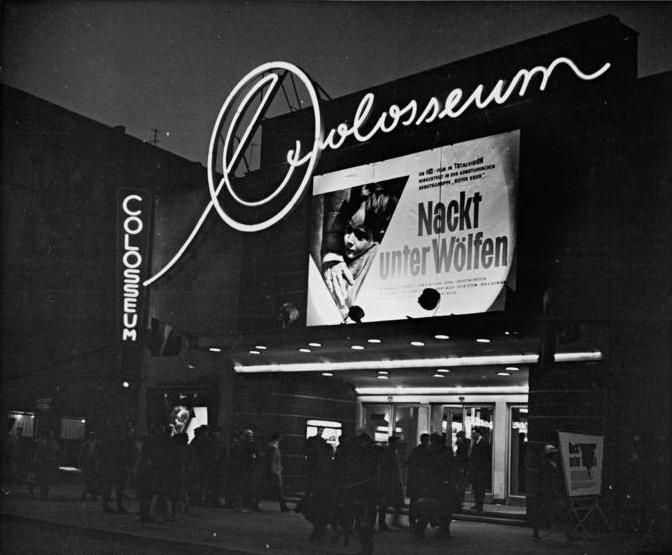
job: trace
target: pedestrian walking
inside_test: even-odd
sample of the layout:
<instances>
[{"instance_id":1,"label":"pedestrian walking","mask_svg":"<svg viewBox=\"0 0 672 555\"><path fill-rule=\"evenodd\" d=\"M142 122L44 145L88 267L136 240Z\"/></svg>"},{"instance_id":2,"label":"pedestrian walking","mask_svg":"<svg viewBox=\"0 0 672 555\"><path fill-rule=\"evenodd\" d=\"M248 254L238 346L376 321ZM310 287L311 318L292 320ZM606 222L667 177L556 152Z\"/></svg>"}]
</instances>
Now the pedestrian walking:
<instances>
[{"instance_id":1,"label":"pedestrian walking","mask_svg":"<svg viewBox=\"0 0 672 555\"><path fill-rule=\"evenodd\" d=\"M242 504L243 508L251 508L256 511L260 511L259 500L257 493L257 475L260 470L260 452L252 429L247 429L243 431L241 442L241 463L243 464L242 473Z\"/></svg>"},{"instance_id":2,"label":"pedestrian walking","mask_svg":"<svg viewBox=\"0 0 672 555\"><path fill-rule=\"evenodd\" d=\"M3 485L9 486L20 482L21 447L23 431L23 428L18 427L14 430L9 432L3 452Z\"/></svg>"},{"instance_id":3,"label":"pedestrian walking","mask_svg":"<svg viewBox=\"0 0 672 555\"><path fill-rule=\"evenodd\" d=\"M239 478L238 465L239 444L241 439L241 431L235 430L231 436L229 447L228 456L226 462L225 495L225 507L230 509L239 510L240 506L239 501L241 494L240 482Z\"/></svg>"},{"instance_id":4,"label":"pedestrian walking","mask_svg":"<svg viewBox=\"0 0 672 555\"><path fill-rule=\"evenodd\" d=\"M352 441L348 443L348 448L335 460L336 470L335 474L340 480L337 484L345 504L351 507L356 521L362 555L369 555L373 553L374 542L373 540L376 515L376 507L380 492L380 484L382 451L365 431L360 430Z\"/></svg>"},{"instance_id":5,"label":"pedestrian walking","mask_svg":"<svg viewBox=\"0 0 672 555\"><path fill-rule=\"evenodd\" d=\"M556 529L563 533L568 541L572 539L572 529L569 512L569 505L566 492L559 450L554 444L548 444L544 447L544 451L539 470L535 501L535 507L533 523L533 537L536 541L541 539L540 530L547 529L549 533Z\"/></svg>"},{"instance_id":6,"label":"pedestrian walking","mask_svg":"<svg viewBox=\"0 0 672 555\"><path fill-rule=\"evenodd\" d=\"M51 485L55 480L58 470L59 445L55 438L53 431L49 430L38 440L35 451L33 462L36 479L41 498L45 499L48 495Z\"/></svg>"},{"instance_id":7,"label":"pedestrian walking","mask_svg":"<svg viewBox=\"0 0 672 555\"><path fill-rule=\"evenodd\" d=\"M318 427L316 434L308 438L305 444L305 489L306 495L311 495L323 480L328 479L328 475L330 471L333 454L333 449L322 436L323 431L323 427Z\"/></svg>"},{"instance_id":8,"label":"pedestrian walking","mask_svg":"<svg viewBox=\"0 0 672 555\"><path fill-rule=\"evenodd\" d=\"M409 498L409 524L412 528L416 518L416 510L417 504L421 491L421 481L429 451L430 436L427 432L420 435L420 443L412 450L407 462L407 494Z\"/></svg>"},{"instance_id":9,"label":"pedestrian walking","mask_svg":"<svg viewBox=\"0 0 672 555\"><path fill-rule=\"evenodd\" d=\"M104 434L102 440L96 449L98 462L97 467L100 473L100 483L102 491L102 508L104 512L112 513L116 510L117 514L126 514L127 511L123 504L124 495L129 472L133 463L133 446L128 438L120 428L115 426L107 429ZM115 510L110 506L114 490Z\"/></svg>"},{"instance_id":10,"label":"pedestrian walking","mask_svg":"<svg viewBox=\"0 0 672 555\"><path fill-rule=\"evenodd\" d=\"M227 458L227 451L225 443L221 435L221 429L217 426L213 426L210 430L210 437L213 456L213 464L212 473L208 484L205 498L205 502L213 507L220 508L226 507L221 500L226 476Z\"/></svg>"},{"instance_id":11,"label":"pedestrian walking","mask_svg":"<svg viewBox=\"0 0 672 555\"><path fill-rule=\"evenodd\" d=\"M450 526L456 502L456 486L454 478L455 468L452 447L447 447L445 434L433 433L430 437L430 443L427 455L424 460L423 470L419 480L419 497L416 503L415 512L412 530L417 537L423 537L428 524L439 528L440 534L445 538L450 537Z\"/></svg>"},{"instance_id":12,"label":"pedestrian walking","mask_svg":"<svg viewBox=\"0 0 672 555\"><path fill-rule=\"evenodd\" d=\"M139 517L141 522L146 523L152 521L150 511L153 498L160 491L159 480L160 460L162 453L161 438L158 430L152 430L149 435L145 436L142 441L140 449L137 476L137 491L139 502Z\"/></svg>"},{"instance_id":13,"label":"pedestrian walking","mask_svg":"<svg viewBox=\"0 0 672 555\"><path fill-rule=\"evenodd\" d=\"M271 493L278 502L279 506L281 512L287 512L289 509L284 498L283 472L282 457L279 444L280 446L281 437L278 431L272 433L270 442L267 445L265 451L265 476Z\"/></svg>"},{"instance_id":14,"label":"pedestrian walking","mask_svg":"<svg viewBox=\"0 0 672 555\"><path fill-rule=\"evenodd\" d=\"M173 518L181 506L184 514L189 514L189 491L192 463L191 449L188 443L188 437L187 433L183 432L174 435L171 439L173 443L173 448L172 452L173 462L177 469L177 483L173 499L172 498Z\"/></svg>"},{"instance_id":15,"label":"pedestrian walking","mask_svg":"<svg viewBox=\"0 0 672 555\"><path fill-rule=\"evenodd\" d=\"M203 425L195 429L193 438L190 445L193 456L194 465L193 469L194 473L194 490L193 501L199 505L205 505L209 499L215 472L215 446L210 434L209 426Z\"/></svg>"},{"instance_id":16,"label":"pedestrian walking","mask_svg":"<svg viewBox=\"0 0 672 555\"><path fill-rule=\"evenodd\" d=\"M255 474L257 470L260 454L254 438L254 432L250 429L241 431L238 442L233 447L231 455L232 460L231 462L232 478L235 484L235 493L236 497L235 504L238 511L245 512L251 509L259 510L258 501L255 495Z\"/></svg>"},{"instance_id":17,"label":"pedestrian walking","mask_svg":"<svg viewBox=\"0 0 672 555\"><path fill-rule=\"evenodd\" d=\"M378 526L380 531L388 531L389 527L386 522L386 513L388 508L392 508L393 516L391 524L394 527L401 527L400 517L402 508L404 501L400 467L398 457L399 437L393 435L388 439L388 444L383 450L381 454L381 490L380 501L378 509Z\"/></svg>"},{"instance_id":18,"label":"pedestrian walking","mask_svg":"<svg viewBox=\"0 0 672 555\"><path fill-rule=\"evenodd\" d=\"M94 432L89 432L86 439L81 446L79 454L79 467L82 473L84 480L84 486L80 499L83 503L89 494L93 500L96 500L101 488L100 479L100 470L98 466L100 459L98 451L100 443Z\"/></svg>"}]
</instances>

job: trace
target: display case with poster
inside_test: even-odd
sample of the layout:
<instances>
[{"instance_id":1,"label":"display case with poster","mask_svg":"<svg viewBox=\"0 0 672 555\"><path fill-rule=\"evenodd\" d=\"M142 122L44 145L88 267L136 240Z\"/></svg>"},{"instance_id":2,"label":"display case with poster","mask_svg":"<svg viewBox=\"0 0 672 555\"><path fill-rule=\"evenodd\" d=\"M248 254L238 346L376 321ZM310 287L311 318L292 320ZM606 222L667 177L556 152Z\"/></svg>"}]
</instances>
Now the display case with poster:
<instances>
[{"instance_id":1,"label":"display case with poster","mask_svg":"<svg viewBox=\"0 0 672 555\"><path fill-rule=\"evenodd\" d=\"M148 399L149 428L163 428L172 435L179 433L186 433L190 442L194 435L194 430L200 426L211 424L216 421L215 411L217 392L202 388L166 388L150 388L147 393Z\"/></svg>"}]
</instances>

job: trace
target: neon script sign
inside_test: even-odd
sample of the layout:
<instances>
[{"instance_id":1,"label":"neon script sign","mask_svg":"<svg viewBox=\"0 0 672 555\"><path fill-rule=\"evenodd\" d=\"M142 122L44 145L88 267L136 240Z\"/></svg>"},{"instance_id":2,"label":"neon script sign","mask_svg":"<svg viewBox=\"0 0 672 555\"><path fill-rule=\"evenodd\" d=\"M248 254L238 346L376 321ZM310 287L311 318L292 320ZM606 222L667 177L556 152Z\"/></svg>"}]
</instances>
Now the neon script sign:
<instances>
[{"instance_id":1,"label":"neon script sign","mask_svg":"<svg viewBox=\"0 0 672 555\"><path fill-rule=\"evenodd\" d=\"M233 89L220 109L210 141L208 156L208 186L211 199L189 235L172 259L156 274L143 283L149 285L161 278L177 263L194 239L213 208L227 224L238 231L253 232L268 228L284 218L300 200L316 166L321 152L328 149L337 150L350 138L360 142L367 142L380 133L389 133L400 127L410 127L433 123L448 118L458 118L470 107L482 110L492 104L504 105L516 92L520 98L525 95L533 78L541 75L538 91L544 91L554 71L560 66L567 66L577 78L587 81L595 80L608 71L612 64L606 63L594 73L585 73L568 57L558 57L547 66L537 66L531 69L520 69L510 80L500 79L488 93L481 83L467 96L461 88L453 88L443 100L434 96L421 107L417 100L411 100L403 107L393 104L379 114L373 123L369 125L376 96L370 92L363 96L349 123L342 122L324 134L318 95L309 77L295 65L285 62L269 62L250 71ZM299 139L287 154L288 169L281 183L267 197L253 201L244 200L232 188L230 176L256 129L278 86L281 77L274 72L288 72L297 77L305 87L311 100L314 129L312 146L304 153ZM220 203L219 196L224 186L238 209L254 209L269 203L285 190L296 169L305 166L303 175L290 200L269 218L255 223L247 223L237 220ZM234 134L249 106L260 93L261 100L235 149L231 149ZM217 142L221 135L222 125L233 112L232 119L223 135L222 164L222 178L216 183L215 159ZM234 112L235 101L242 96L241 100Z\"/></svg>"}]
</instances>

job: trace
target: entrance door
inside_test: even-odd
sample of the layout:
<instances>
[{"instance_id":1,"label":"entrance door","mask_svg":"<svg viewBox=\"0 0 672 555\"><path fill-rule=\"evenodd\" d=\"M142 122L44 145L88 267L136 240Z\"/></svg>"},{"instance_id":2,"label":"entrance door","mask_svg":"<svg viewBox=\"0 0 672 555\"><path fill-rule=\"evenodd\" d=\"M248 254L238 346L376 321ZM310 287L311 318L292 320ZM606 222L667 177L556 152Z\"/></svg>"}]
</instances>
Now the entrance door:
<instances>
[{"instance_id":1,"label":"entrance door","mask_svg":"<svg viewBox=\"0 0 672 555\"><path fill-rule=\"evenodd\" d=\"M484 442L485 440L492 450L492 440L494 432L494 415L495 407L492 405L446 405L442 407L443 412L442 419L442 430L450 440L454 452L456 447L457 435L458 432L463 431L467 439L470 439L473 431L477 428L482 434ZM488 474L487 491L492 491L492 472Z\"/></svg>"},{"instance_id":2,"label":"entrance door","mask_svg":"<svg viewBox=\"0 0 672 555\"><path fill-rule=\"evenodd\" d=\"M398 437L398 459L403 483L405 487L406 462L411 450L416 446L417 442L419 419L419 406L415 404L402 405L392 404L366 404L364 408L364 422L367 433L377 442L386 443L392 435Z\"/></svg>"}]
</instances>

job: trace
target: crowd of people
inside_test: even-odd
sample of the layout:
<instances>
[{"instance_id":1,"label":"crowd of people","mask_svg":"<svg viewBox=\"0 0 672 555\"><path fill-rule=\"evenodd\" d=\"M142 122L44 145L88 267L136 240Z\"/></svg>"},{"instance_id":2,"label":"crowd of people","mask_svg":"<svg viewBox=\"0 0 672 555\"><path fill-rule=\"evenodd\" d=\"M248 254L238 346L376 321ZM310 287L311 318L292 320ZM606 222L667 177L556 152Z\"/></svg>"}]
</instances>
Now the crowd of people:
<instances>
[{"instance_id":1,"label":"crowd of people","mask_svg":"<svg viewBox=\"0 0 672 555\"><path fill-rule=\"evenodd\" d=\"M409 499L409 521L411 532L422 538L428 525L438 528L441 535L448 538L453 514L462 510L466 486L471 482L475 500L474 509L482 511L490 464L490 449L481 431L475 429L469 442L463 432L458 433L456 446L449 445L444 434L422 434L418 445L412 450L407 461L403 461L399 438L391 435L386 445L376 443L363 429L351 438L342 436L335 452L322 437L321 430L306 441L306 496L301 505L301 511L314 525L313 539L322 535L330 528L358 531L363 554L371 550L374 530L384 531L400 526L400 517L405 498L402 479L401 463L406 462L406 494ZM388 525L387 515L391 513L392 519Z\"/></svg>"},{"instance_id":2,"label":"crowd of people","mask_svg":"<svg viewBox=\"0 0 672 555\"><path fill-rule=\"evenodd\" d=\"M191 441L186 432L175 433L174 429L155 430L138 438L131 428L109 425L101 433L89 432L81 445L77 465L81 473L83 486L79 499L83 503L89 500L100 501L103 512L128 513L124 501L132 488L139 503L138 517L145 523L159 517L166 521L175 520L178 512L189 513L191 506L227 507L241 512L258 511L260 498L268 492L278 501L281 512L289 510L284 498L279 433L274 433L264 450L258 447L252 430L247 429L234 433L227 446L217 426L202 425L195 429ZM63 454L53 432L46 429L36 440L24 436L20 427L10 432L3 450L3 491L8 494L9 488L26 485L30 494L47 498L51 487L56 481Z\"/></svg>"},{"instance_id":3,"label":"crowd of people","mask_svg":"<svg viewBox=\"0 0 672 555\"><path fill-rule=\"evenodd\" d=\"M428 525L438 527L441 534L448 536L452 514L462 510L466 485L472 482L476 509L481 510L489 467L489 447L479 430L473 430L471 441L460 431L454 451L444 434L423 434L407 460L398 437L392 435L386 444L376 443L363 429L351 437L342 436L335 450L322 436L322 429L305 441L305 495L296 510L303 513L315 526L314 537L323 534L330 526L357 532L364 551L371 550L374 530L384 531L401 526L400 519L406 496L410 499L409 520L412 533L422 537ZM80 501L100 500L103 512L127 513L127 490L133 489L139 505L138 516L144 523L160 518L166 521L176 520L178 512L188 513L196 505L231 509L242 512L258 511L261 497L277 501L279 511L290 511L284 496L283 467L279 433L274 432L264 447L260 449L251 428L235 432L227 443L217 426L202 425L195 429L191 441L186 432L169 428L154 430L142 437L136 437L132 429L110 425L99 433L89 432L79 451L78 465L83 477ZM5 457L9 483L26 483L32 495L38 487L40 496L47 497L58 470L59 446L52 432L46 431L35 441L23 437L20 427L8 439ZM407 470L405 491L402 478L404 462Z\"/></svg>"},{"instance_id":4,"label":"crowd of people","mask_svg":"<svg viewBox=\"0 0 672 555\"><path fill-rule=\"evenodd\" d=\"M45 431L39 434L36 441L23 436L23 429L19 427L14 432L10 433L3 450L3 492L5 486L24 482L33 496L37 490L42 498L47 497L58 470L59 454L60 447L52 431Z\"/></svg>"}]
</instances>

